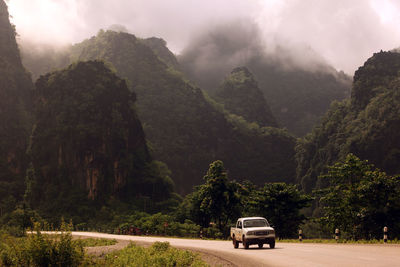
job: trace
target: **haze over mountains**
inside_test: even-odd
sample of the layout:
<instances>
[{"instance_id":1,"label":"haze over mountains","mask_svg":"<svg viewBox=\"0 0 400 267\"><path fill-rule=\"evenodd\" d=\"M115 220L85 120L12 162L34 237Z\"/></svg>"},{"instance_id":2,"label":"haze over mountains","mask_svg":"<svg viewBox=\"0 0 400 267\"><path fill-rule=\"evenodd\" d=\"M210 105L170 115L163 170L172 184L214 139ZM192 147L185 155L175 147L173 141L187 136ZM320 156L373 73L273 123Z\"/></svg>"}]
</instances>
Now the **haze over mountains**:
<instances>
[{"instance_id":1,"label":"haze over mountains","mask_svg":"<svg viewBox=\"0 0 400 267\"><path fill-rule=\"evenodd\" d=\"M260 29L255 24L249 24L245 21L239 21L234 23L219 26L194 39L178 58L184 72L202 88L213 94L224 76L232 69L238 66L247 66L254 75L264 96L279 124L298 136L304 135L311 130L313 126L328 108L332 100L341 100L348 96L350 92L351 79L342 72L338 72L330 66L318 55L310 49L305 55L300 56L299 51L306 51L306 48L299 47L297 53L285 47L279 47L272 53L267 51L263 42Z\"/></svg>"},{"instance_id":2,"label":"haze over mountains","mask_svg":"<svg viewBox=\"0 0 400 267\"><path fill-rule=\"evenodd\" d=\"M257 1L221 0L217 2L213 1L199 1L176 0L166 2L155 0L144 1L138 0L118 0L111 2L107 0L56 0L10 0L9 4L13 22L17 27L21 40L29 40L35 43L56 44L66 45L79 42L97 33L100 28L106 29L113 24L124 25L130 32L144 38L155 36L162 38L169 43L168 47L176 54L180 54L190 41L220 24L228 24L233 21L242 20L249 24L255 24L261 29L264 42L270 51L281 45L291 49L301 47L310 47L338 71L343 70L349 75L353 75L355 70L376 51L393 49L400 42L399 17L400 3L395 0L355 0L351 1L341 0L336 1L322 0L300 1L302 0L280 1L273 0ZM300 48L297 54L304 55L304 50Z\"/></svg>"}]
</instances>

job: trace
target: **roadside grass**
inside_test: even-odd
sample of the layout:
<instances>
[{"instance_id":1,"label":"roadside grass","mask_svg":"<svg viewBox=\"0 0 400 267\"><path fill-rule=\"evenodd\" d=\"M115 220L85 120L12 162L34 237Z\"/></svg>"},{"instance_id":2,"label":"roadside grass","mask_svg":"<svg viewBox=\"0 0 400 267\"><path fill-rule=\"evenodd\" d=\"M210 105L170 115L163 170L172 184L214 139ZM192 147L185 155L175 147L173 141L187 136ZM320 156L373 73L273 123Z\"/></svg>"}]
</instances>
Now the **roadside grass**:
<instances>
[{"instance_id":1,"label":"roadside grass","mask_svg":"<svg viewBox=\"0 0 400 267\"><path fill-rule=\"evenodd\" d=\"M184 250L174 248L167 242L155 242L151 247L147 248L137 246L132 243L127 247L119 251L113 252L100 259L95 260L95 266L118 266L122 267L137 266L163 266L170 267L168 266L186 267L184 266L198 267L209 266L200 258L199 254Z\"/></svg>"},{"instance_id":2,"label":"roadside grass","mask_svg":"<svg viewBox=\"0 0 400 267\"><path fill-rule=\"evenodd\" d=\"M6 233L0 233L0 266L77 266L87 266L90 260L86 255L83 246L79 243L72 240L72 235L68 232L64 232L61 234L50 238L48 235L42 235L39 230L35 233L31 233L25 237L15 237L11 236Z\"/></svg>"},{"instance_id":3,"label":"roadside grass","mask_svg":"<svg viewBox=\"0 0 400 267\"><path fill-rule=\"evenodd\" d=\"M340 239L337 241L334 239L302 239L304 240L300 241L297 239L284 239L278 240L277 238L277 242L288 243L318 243L335 244L339 243L342 244L384 244L384 241L375 239L369 240L354 240ZM400 244L400 240L396 239L392 240L388 240L386 244Z\"/></svg>"},{"instance_id":4,"label":"roadside grass","mask_svg":"<svg viewBox=\"0 0 400 267\"><path fill-rule=\"evenodd\" d=\"M115 239L97 238L79 238L74 241L80 243L81 246L85 247L89 247L106 246L115 245L117 242L117 240Z\"/></svg>"}]
</instances>

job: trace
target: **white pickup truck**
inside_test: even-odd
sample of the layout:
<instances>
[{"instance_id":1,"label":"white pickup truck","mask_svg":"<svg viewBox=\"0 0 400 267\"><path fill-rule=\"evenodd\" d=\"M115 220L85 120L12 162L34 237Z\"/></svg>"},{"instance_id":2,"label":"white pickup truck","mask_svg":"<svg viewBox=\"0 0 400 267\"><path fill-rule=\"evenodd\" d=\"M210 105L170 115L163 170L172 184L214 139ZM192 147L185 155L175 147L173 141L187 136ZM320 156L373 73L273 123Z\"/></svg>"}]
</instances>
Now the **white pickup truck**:
<instances>
[{"instance_id":1,"label":"white pickup truck","mask_svg":"<svg viewBox=\"0 0 400 267\"><path fill-rule=\"evenodd\" d=\"M264 244L269 244L270 248L275 248L275 230L271 227L266 219L262 217L246 217L244 218L240 218L237 220L236 227L231 227L230 233L233 243L234 248L238 248L240 243L242 243L244 248L248 249L250 245L254 244L258 244L258 248L262 248Z\"/></svg>"}]
</instances>

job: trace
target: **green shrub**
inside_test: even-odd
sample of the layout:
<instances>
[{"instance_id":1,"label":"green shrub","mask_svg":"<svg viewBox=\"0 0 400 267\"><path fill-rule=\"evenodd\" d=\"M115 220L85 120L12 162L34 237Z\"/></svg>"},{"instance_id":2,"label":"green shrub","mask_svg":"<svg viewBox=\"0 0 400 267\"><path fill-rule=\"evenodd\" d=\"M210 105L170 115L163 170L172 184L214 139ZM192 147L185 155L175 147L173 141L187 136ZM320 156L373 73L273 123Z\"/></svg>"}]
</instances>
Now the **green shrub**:
<instances>
[{"instance_id":1,"label":"green shrub","mask_svg":"<svg viewBox=\"0 0 400 267\"><path fill-rule=\"evenodd\" d=\"M156 242L149 248L140 247L132 244L120 251L109 254L104 259L97 262L99 265L110 266L122 266L126 267L133 266L175 266L179 267L190 266L208 266L200 259L199 255L191 252L170 247L169 242Z\"/></svg>"},{"instance_id":2,"label":"green shrub","mask_svg":"<svg viewBox=\"0 0 400 267\"><path fill-rule=\"evenodd\" d=\"M83 247L80 243L72 240L72 236L69 230L71 226L69 226L62 222L61 235L45 235L41 234L38 223L35 223L35 233L33 232L26 237L20 238L16 238L6 234L2 234L0 242L0 266L79 266L85 261L85 255Z\"/></svg>"}]
</instances>

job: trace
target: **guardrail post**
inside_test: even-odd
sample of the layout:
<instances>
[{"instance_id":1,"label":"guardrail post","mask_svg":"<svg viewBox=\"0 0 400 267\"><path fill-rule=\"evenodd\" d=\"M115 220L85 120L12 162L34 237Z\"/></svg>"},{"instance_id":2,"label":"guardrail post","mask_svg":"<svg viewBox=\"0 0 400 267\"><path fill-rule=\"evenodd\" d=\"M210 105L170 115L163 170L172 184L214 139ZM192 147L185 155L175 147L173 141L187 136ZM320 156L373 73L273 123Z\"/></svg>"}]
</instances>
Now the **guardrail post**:
<instances>
[{"instance_id":1,"label":"guardrail post","mask_svg":"<svg viewBox=\"0 0 400 267\"><path fill-rule=\"evenodd\" d=\"M387 243L388 237L387 235L388 231L388 227L385 226L383 229L384 235L384 243Z\"/></svg>"},{"instance_id":2,"label":"guardrail post","mask_svg":"<svg viewBox=\"0 0 400 267\"><path fill-rule=\"evenodd\" d=\"M302 242L302 230L301 229L298 231L299 235L299 241Z\"/></svg>"},{"instance_id":3,"label":"guardrail post","mask_svg":"<svg viewBox=\"0 0 400 267\"><path fill-rule=\"evenodd\" d=\"M336 228L335 231L335 240L338 241L339 239L340 232L338 228Z\"/></svg>"}]
</instances>

